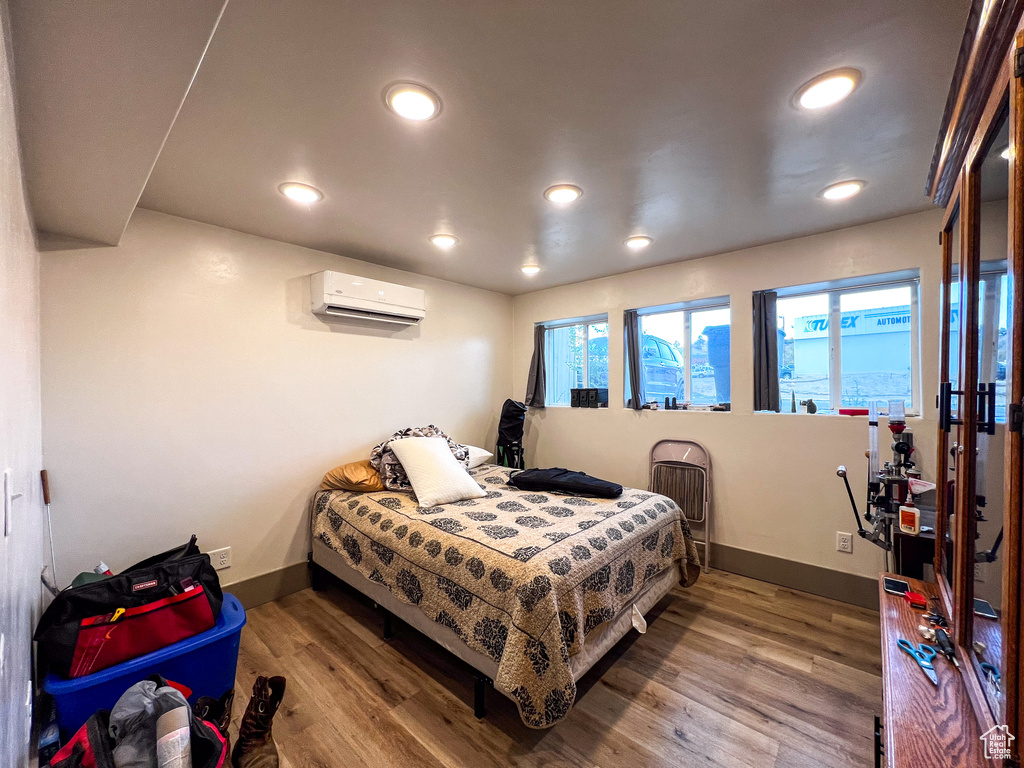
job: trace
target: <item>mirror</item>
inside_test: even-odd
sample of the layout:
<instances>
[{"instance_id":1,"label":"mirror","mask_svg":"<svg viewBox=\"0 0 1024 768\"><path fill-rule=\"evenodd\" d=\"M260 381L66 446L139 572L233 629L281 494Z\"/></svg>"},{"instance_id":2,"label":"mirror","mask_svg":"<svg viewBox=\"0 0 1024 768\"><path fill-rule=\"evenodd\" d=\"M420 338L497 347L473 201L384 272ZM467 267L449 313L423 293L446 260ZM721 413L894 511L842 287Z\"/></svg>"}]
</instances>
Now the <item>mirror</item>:
<instances>
[{"instance_id":1,"label":"mirror","mask_svg":"<svg viewBox=\"0 0 1024 768\"><path fill-rule=\"evenodd\" d=\"M1004 512L1003 502L1005 474L1004 447L1006 434L1007 374L1010 369L1011 307L1007 274L1007 239L1009 208L1009 161L1002 155L1008 148L1008 104L1003 117L997 124L979 169L979 242L980 268L977 276L978 376L979 387L978 420L978 445L976 455L976 494L972 520L974 575L973 650L979 678L996 722L1004 722L1005 698L998 679L1003 674L1002 577L1002 535Z\"/></svg>"}]
</instances>

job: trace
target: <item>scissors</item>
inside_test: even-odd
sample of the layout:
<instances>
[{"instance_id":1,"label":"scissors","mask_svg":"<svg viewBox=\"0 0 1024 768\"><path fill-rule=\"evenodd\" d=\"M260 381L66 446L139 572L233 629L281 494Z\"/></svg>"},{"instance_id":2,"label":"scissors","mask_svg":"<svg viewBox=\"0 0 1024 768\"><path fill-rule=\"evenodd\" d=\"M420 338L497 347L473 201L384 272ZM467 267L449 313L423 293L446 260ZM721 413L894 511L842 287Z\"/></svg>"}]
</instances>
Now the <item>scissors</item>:
<instances>
[{"instance_id":1,"label":"scissors","mask_svg":"<svg viewBox=\"0 0 1024 768\"><path fill-rule=\"evenodd\" d=\"M936 655L936 650L931 646L923 643L918 646L916 646L904 639L900 638L897 642L900 648L910 655L911 655L934 685L938 685L937 677L933 666L931 662Z\"/></svg>"}]
</instances>

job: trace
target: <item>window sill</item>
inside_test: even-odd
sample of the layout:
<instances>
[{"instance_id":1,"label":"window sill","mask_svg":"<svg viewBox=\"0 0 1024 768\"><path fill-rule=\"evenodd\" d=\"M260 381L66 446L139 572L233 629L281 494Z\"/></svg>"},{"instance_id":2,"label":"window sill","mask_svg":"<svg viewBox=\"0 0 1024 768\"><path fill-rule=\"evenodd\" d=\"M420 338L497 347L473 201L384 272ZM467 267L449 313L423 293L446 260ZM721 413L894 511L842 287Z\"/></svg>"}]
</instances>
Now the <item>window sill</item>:
<instances>
[{"instance_id":1,"label":"window sill","mask_svg":"<svg viewBox=\"0 0 1024 768\"><path fill-rule=\"evenodd\" d=\"M653 412L676 413L731 413L731 410L715 410L699 408L700 409L684 409L680 408L676 409L671 409L660 408L656 409L641 409L641 412ZM632 411L633 409L623 404L623 410Z\"/></svg>"},{"instance_id":2,"label":"window sill","mask_svg":"<svg viewBox=\"0 0 1024 768\"><path fill-rule=\"evenodd\" d=\"M774 411L752 411L755 416L761 415L770 416L791 416L830 417L848 419L857 419L868 420L868 415L851 415L841 414L829 411L819 411L813 414L787 411L778 412ZM924 420L920 413L908 411L905 415L907 419ZM880 419L887 422L887 416L884 414L880 414Z\"/></svg>"}]
</instances>

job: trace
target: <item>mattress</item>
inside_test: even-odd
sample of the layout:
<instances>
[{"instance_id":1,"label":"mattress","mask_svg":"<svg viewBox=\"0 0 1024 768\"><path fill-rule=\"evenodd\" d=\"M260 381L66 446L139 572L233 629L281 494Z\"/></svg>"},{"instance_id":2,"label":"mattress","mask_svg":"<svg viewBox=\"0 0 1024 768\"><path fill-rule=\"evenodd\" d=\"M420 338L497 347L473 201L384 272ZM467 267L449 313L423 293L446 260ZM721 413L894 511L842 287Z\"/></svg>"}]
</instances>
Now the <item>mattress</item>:
<instances>
[{"instance_id":1,"label":"mattress","mask_svg":"<svg viewBox=\"0 0 1024 768\"><path fill-rule=\"evenodd\" d=\"M524 723L542 729L564 718L576 695L572 658L590 659L601 627L617 620L667 572L677 568L682 585L690 586L701 572L697 551L684 516L670 498L630 488L615 500L604 500L519 491L506 484L512 470L486 465L470 471L487 496L431 508L419 507L411 493L388 491L369 493L322 491L315 496L312 521L314 541L340 555L345 565L458 637L466 646L495 664L494 686L516 703Z\"/></svg>"}]
</instances>

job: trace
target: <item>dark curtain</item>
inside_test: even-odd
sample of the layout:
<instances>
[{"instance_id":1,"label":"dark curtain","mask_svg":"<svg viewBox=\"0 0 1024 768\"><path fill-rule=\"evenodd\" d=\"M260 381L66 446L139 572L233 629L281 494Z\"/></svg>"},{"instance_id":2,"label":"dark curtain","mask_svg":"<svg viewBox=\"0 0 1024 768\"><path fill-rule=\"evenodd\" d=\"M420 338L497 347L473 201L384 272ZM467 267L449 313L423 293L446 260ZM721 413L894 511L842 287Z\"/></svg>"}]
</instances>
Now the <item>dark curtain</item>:
<instances>
[{"instance_id":1,"label":"dark curtain","mask_svg":"<svg viewBox=\"0 0 1024 768\"><path fill-rule=\"evenodd\" d=\"M754 357L754 411L772 410L778 412L780 407L779 364L779 349L777 323L777 293L773 291L761 291L753 293Z\"/></svg>"},{"instance_id":2,"label":"dark curtain","mask_svg":"<svg viewBox=\"0 0 1024 768\"><path fill-rule=\"evenodd\" d=\"M626 356L631 395L631 405L634 410L641 410L646 399L642 378L642 350L640 342L639 319L637 310L625 310L624 318Z\"/></svg>"},{"instance_id":3,"label":"dark curtain","mask_svg":"<svg viewBox=\"0 0 1024 768\"><path fill-rule=\"evenodd\" d=\"M524 401L527 406L537 408L545 408L546 382L545 359L545 336L546 328L542 325L536 325L534 336L534 349L530 367L526 394Z\"/></svg>"}]
</instances>

